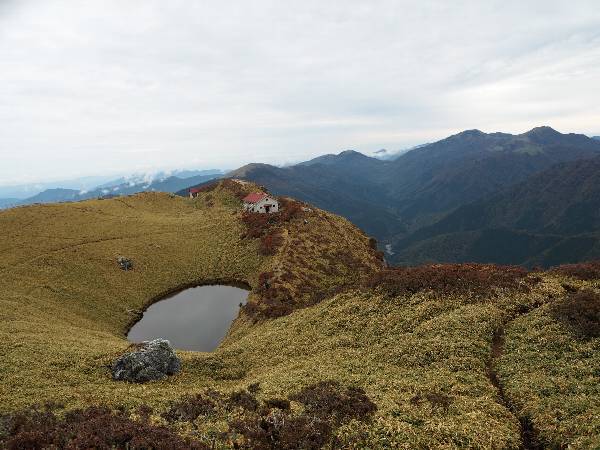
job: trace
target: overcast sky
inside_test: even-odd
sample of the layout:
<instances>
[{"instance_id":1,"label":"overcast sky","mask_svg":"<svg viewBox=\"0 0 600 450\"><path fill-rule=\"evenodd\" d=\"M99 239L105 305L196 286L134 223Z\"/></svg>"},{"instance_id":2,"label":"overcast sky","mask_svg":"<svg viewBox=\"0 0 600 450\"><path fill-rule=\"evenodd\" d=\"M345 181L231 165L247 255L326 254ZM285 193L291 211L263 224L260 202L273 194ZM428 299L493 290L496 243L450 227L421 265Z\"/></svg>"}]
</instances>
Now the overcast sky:
<instances>
[{"instance_id":1,"label":"overcast sky","mask_svg":"<svg viewBox=\"0 0 600 450\"><path fill-rule=\"evenodd\" d=\"M370 154L381 148L394 150L439 139L468 128L519 133L545 123L563 132L600 133L600 7L598 0L484 1L330 1L74 0L0 0L0 184L163 168L233 168L248 162L284 163L351 148Z\"/></svg>"}]
</instances>

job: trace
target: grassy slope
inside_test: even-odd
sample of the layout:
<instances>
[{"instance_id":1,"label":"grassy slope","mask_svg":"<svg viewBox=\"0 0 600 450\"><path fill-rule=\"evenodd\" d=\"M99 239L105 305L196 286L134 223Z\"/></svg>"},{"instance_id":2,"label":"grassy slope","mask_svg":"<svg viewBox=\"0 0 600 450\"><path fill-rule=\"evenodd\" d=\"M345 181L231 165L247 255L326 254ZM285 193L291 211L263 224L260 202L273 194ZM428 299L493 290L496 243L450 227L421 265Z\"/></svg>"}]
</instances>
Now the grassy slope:
<instances>
[{"instance_id":1,"label":"grassy slope","mask_svg":"<svg viewBox=\"0 0 600 450\"><path fill-rule=\"evenodd\" d=\"M506 328L504 355L499 359L498 372L507 395L523 416L528 417L546 446L554 448L600 448L600 338L582 339L576 335L570 327L556 320L552 313L552 304L547 304L529 314L519 317ZM591 288L599 291L600 281L583 281L566 278L562 281L578 288Z\"/></svg>"},{"instance_id":2,"label":"grassy slope","mask_svg":"<svg viewBox=\"0 0 600 450\"><path fill-rule=\"evenodd\" d=\"M228 351L220 350L212 354L182 353L186 370L175 379L145 387L111 382L107 365L129 345L124 336L128 326L147 305L171 291L184 286L221 280L245 282L255 288L260 272L288 265L295 254L289 250L273 257L259 256L257 240L241 238L246 229L240 219L240 203L233 193L223 188L212 192L210 205L202 199L191 200L166 194L146 193L120 199L95 200L78 203L17 208L0 213L0 274L1 278L0 303L0 409L12 409L48 399L58 400L72 406L98 402L122 403L159 402L191 390L216 384L227 385L226 379L240 379L240 366L227 366ZM322 230L337 227L330 235L337 241L344 237L350 239L356 257L375 268L378 264L365 236L345 220L317 210L313 212L309 224L300 228L292 221L284 231L302 239L311 250L305 253L325 251L321 244ZM315 289L329 289L331 283L341 284L358 279L358 274L351 269L332 278L315 272ZM133 258L135 266L134 271L122 272L115 263L118 254ZM260 301L253 291L251 301Z\"/></svg>"},{"instance_id":3,"label":"grassy slope","mask_svg":"<svg viewBox=\"0 0 600 450\"><path fill-rule=\"evenodd\" d=\"M2 345L0 399L3 408L19 406L47 398L78 404L142 395L145 388L111 384L105 365L128 345L123 336L128 324L139 310L154 299L179 286L221 279L239 280L254 284L262 261L253 241L241 242L238 238L243 229L234 215L219 208L199 210L188 200L161 194L143 194L119 200L90 201L81 203L20 208L4 212L0 215L2 264L3 285L0 294L1 335ZM135 270L126 272L117 269L116 258L119 254L134 258ZM157 386L157 391L169 391L171 386Z\"/></svg>"},{"instance_id":4,"label":"grassy slope","mask_svg":"<svg viewBox=\"0 0 600 450\"><path fill-rule=\"evenodd\" d=\"M379 291L350 291L277 319L258 323L240 317L222 346L213 353L179 352L184 362L184 373L161 382L139 385L111 382L106 365L127 346L123 333L136 312L163 293L183 285L222 279L245 281L256 288L259 272L308 271L315 284L312 289L327 291L334 285L348 283L360 276L350 268L331 270L312 264L320 254L326 263L339 247L352 248L351 256L374 268L377 264L364 235L343 219L316 211L305 221L298 220L286 225L284 246L278 255L267 258L258 256L256 240L239 239L244 230L239 218L239 203L234 196L219 190L210 193L212 208L205 197L193 201L161 194L144 194L123 199L22 208L0 213L0 243L2 286L0 296L0 410L7 410L46 400L61 400L69 407L94 403L134 406L145 402L163 411L170 400L211 387L226 391L260 381L263 397L285 396L315 381L329 379L362 386L380 408L372 425L353 422L339 430L341 442L361 439L371 447L430 448L519 448L521 438L518 418L505 406L488 376L493 333L506 325L506 351L496 366L507 396L519 415L526 412L548 442L576 442L583 448L597 436L599 394L594 371L598 339L581 344L544 313L547 304L565 295L560 278L546 273L531 293L493 292L481 299L468 295L438 295L434 291L390 297ZM119 271L114 258L121 254L134 258L136 266L133 272ZM555 407L561 404L562 427L556 427ZM287 285L292 293L302 292L295 278ZM200 426L221 430L224 424L207 422Z\"/></svg>"},{"instance_id":5,"label":"grassy slope","mask_svg":"<svg viewBox=\"0 0 600 450\"><path fill-rule=\"evenodd\" d=\"M409 448L518 448L521 442L519 421L503 404L488 376L492 337L495 331L519 312L544 303L563 289L550 277L527 294L503 292L481 299L464 296L440 296L432 292L391 298L379 293L356 292L339 295L314 307L298 311L287 317L270 322L227 345L233 360L246 365L248 381L260 381L268 397L290 392L297 386L328 378L362 386L379 407L378 417L373 426L359 430L366 437L369 445ZM359 431L349 427L354 435Z\"/></svg>"}]
</instances>

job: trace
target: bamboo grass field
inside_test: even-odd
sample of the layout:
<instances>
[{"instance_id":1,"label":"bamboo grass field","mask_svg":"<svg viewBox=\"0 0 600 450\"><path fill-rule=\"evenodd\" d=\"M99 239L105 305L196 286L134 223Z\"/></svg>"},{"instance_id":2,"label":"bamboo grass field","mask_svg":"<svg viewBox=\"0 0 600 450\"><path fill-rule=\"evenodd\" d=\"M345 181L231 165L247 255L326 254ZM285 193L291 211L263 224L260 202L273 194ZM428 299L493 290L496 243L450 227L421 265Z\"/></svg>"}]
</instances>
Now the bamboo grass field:
<instances>
[{"instance_id":1,"label":"bamboo grass field","mask_svg":"<svg viewBox=\"0 0 600 450\"><path fill-rule=\"evenodd\" d=\"M261 239L249 237L235 189L223 182L192 199L160 193L146 193L122 198L16 208L0 212L0 276L0 411L5 414L49 401L60 404L59 413L98 404L134 412L145 406L152 408L150 423L174 427L177 433L196 440L209 448L255 447L236 421L259 413L224 406L172 423L165 412L183 398L213 391L227 395L260 386L255 396L260 401L289 398L293 414L310 411L297 394L300 390L326 381L361 390L374 405L365 416L337 422L326 445L341 448L468 448L515 449L531 446L525 428L532 427L536 444L550 448L600 448L600 339L596 334L579 336L573 323L562 321L554 310L575 291L588 291L593 303L600 290L598 277L582 280L561 272L512 272L494 265L451 268L442 265L396 272L400 284L387 288L393 281L368 282L385 269L369 238L345 219L305 205L296 216L270 226L280 243L271 255L261 251ZM161 381L139 384L112 381L108 366L129 347L125 331L149 304L182 287L219 282L248 284L251 296L223 342L213 353L177 352L182 361L183 372ZM134 270L121 271L115 261L121 255L134 260ZM263 280L268 279L278 295L266 295ZM448 281L439 275L455 269Z\"/></svg>"}]
</instances>

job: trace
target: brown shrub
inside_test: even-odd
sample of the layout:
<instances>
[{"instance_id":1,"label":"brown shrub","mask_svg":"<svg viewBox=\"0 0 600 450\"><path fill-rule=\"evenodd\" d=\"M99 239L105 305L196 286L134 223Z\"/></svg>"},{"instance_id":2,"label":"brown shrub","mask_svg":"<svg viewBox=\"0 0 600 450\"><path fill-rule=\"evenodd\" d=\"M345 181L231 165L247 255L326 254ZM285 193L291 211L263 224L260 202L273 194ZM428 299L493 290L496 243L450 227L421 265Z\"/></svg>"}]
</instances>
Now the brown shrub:
<instances>
[{"instance_id":1,"label":"brown shrub","mask_svg":"<svg viewBox=\"0 0 600 450\"><path fill-rule=\"evenodd\" d=\"M570 293L565 299L553 305L551 311L553 316L559 321L567 325L582 339L588 339L600 337L600 294L594 290L588 289L584 289L579 291Z\"/></svg>"},{"instance_id":2,"label":"brown shrub","mask_svg":"<svg viewBox=\"0 0 600 450\"><path fill-rule=\"evenodd\" d=\"M274 277L274 272L270 271L268 272L264 272L260 273L258 279L259 289L260 291L264 290L269 289L271 283Z\"/></svg>"},{"instance_id":3,"label":"brown shrub","mask_svg":"<svg viewBox=\"0 0 600 450\"><path fill-rule=\"evenodd\" d=\"M276 254L278 249L280 248L284 241L283 234L279 230L277 231L266 235L262 237L260 243L259 248L259 252L261 255L268 256Z\"/></svg>"},{"instance_id":4,"label":"brown shrub","mask_svg":"<svg viewBox=\"0 0 600 450\"><path fill-rule=\"evenodd\" d=\"M246 410L251 411L256 411L259 407L259 403L257 399L250 393L244 390L236 391L231 393L226 402L230 408L235 407L240 407Z\"/></svg>"},{"instance_id":5,"label":"brown shrub","mask_svg":"<svg viewBox=\"0 0 600 450\"><path fill-rule=\"evenodd\" d=\"M304 404L304 411L299 414L292 413L289 401L284 399L268 399L258 413L249 413L228 423L231 430L244 436L243 448L260 449L307 449L334 448L333 433L336 427L353 418L363 420L368 417L376 410L376 406L369 400L360 388L342 388L338 382L326 381L305 388L290 398Z\"/></svg>"},{"instance_id":6,"label":"brown shrub","mask_svg":"<svg viewBox=\"0 0 600 450\"><path fill-rule=\"evenodd\" d=\"M138 407L137 411L136 411L138 416L139 416L142 421L147 422L150 420L150 416L152 415L153 411L153 410L149 405L143 404L142 405Z\"/></svg>"},{"instance_id":7,"label":"brown shrub","mask_svg":"<svg viewBox=\"0 0 600 450\"><path fill-rule=\"evenodd\" d=\"M242 215L242 220L246 226L247 230L245 236L246 238L253 239L258 238L266 234L269 229L272 225L276 223L276 219L275 214L263 214L248 212L244 212Z\"/></svg>"},{"instance_id":8,"label":"brown shrub","mask_svg":"<svg viewBox=\"0 0 600 450\"><path fill-rule=\"evenodd\" d=\"M369 416L377 410L376 406L366 395L362 388L352 387L342 388L338 381L323 381L304 388L296 394L289 398L303 404L308 413L313 414L319 417L332 417L337 422L341 423L351 419L364 419Z\"/></svg>"},{"instance_id":9,"label":"brown shrub","mask_svg":"<svg viewBox=\"0 0 600 450\"><path fill-rule=\"evenodd\" d=\"M373 288L379 287L389 294L394 296L412 294L420 291L429 290L444 294L471 293L478 295L490 294L490 288L496 287L522 291L527 291L531 284L540 280L528 276L528 271L522 267L475 264L441 264L439 265L427 265L415 267L406 267L386 268L370 276L366 283L366 287Z\"/></svg>"},{"instance_id":10,"label":"brown shrub","mask_svg":"<svg viewBox=\"0 0 600 450\"><path fill-rule=\"evenodd\" d=\"M585 263L561 265L553 268L549 271L551 272L584 280L591 280L600 279L600 261L590 261Z\"/></svg>"},{"instance_id":11,"label":"brown shrub","mask_svg":"<svg viewBox=\"0 0 600 450\"><path fill-rule=\"evenodd\" d=\"M278 199L281 208L280 213L280 220L283 222L288 222L294 219L299 218L303 215L303 204L295 200L283 197L279 197Z\"/></svg>"},{"instance_id":12,"label":"brown shrub","mask_svg":"<svg viewBox=\"0 0 600 450\"><path fill-rule=\"evenodd\" d=\"M423 401L427 401L431 406L433 410L440 409L447 411L452 402L452 397L440 392L427 392L423 394L418 394L412 397L410 401L413 405L417 406L421 405Z\"/></svg>"},{"instance_id":13,"label":"brown shrub","mask_svg":"<svg viewBox=\"0 0 600 450\"><path fill-rule=\"evenodd\" d=\"M172 403L169 409L161 415L166 420L169 422L180 421L193 421L202 415L206 416L214 413L215 409L215 405L213 401L204 397L200 394L185 396Z\"/></svg>"},{"instance_id":14,"label":"brown shrub","mask_svg":"<svg viewBox=\"0 0 600 450\"><path fill-rule=\"evenodd\" d=\"M269 408L274 409L272 408L277 408L283 410L289 410L290 408L290 401L286 399L274 398L272 399L268 399L265 401L265 405Z\"/></svg>"},{"instance_id":15,"label":"brown shrub","mask_svg":"<svg viewBox=\"0 0 600 450\"><path fill-rule=\"evenodd\" d=\"M289 303L276 298L270 299L266 299L262 298L260 303L254 302L249 302L244 305L242 309L247 315L255 320L266 319L271 319L285 316L291 314L294 310L293 305Z\"/></svg>"},{"instance_id":16,"label":"brown shrub","mask_svg":"<svg viewBox=\"0 0 600 450\"><path fill-rule=\"evenodd\" d=\"M251 384L247 387L247 391L251 393L252 394L256 394L261 391L260 383L256 382Z\"/></svg>"},{"instance_id":17,"label":"brown shrub","mask_svg":"<svg viewBox=\"0 0 600 450\"><path fill-rule=\"evenodd\" d=\"M234 408L241 408L228 416L229 431L215 434L210 446L191 438L184 438L168 426L151 425L149 419L153 409L144 404L136 410L142 421L132 420L125 408L113 411L105 407L94 407L68 412L62 419L49 407L42 409L33 408L16 414L0 416L0 448L15 449L46 448L153 449L202 449L228 447L254 449L309 449L332 448L337 446L332 434L338 426L353 418L360 420L367 418L376 408L360 388L343 388L336 382L329 381L315 384L300 391L294 398L304 404L304 411L299 413L291 411L289 399L273 398L261 403L248 391L242 390L226 395L214 390L208 390L201 394L185 396L171 404L169 409L161 415L169 422L193 422L201 415L223 413ZM260 386L256 383L247 387L253 392L258 392Z\"/></svg>"},{"instance_id":18,"label":"brown shrub","mask_svg":"<svg viewBox=\"0 0 600 450\"><path fill-rule=\"evenodd\" d=\"M375 238L371 237L369 239L369 247L374 250L377 250L377 240Z\"/></svg>"},{"instance_id":19,"label":"brown shrub","mask_svg":"<svg viewBox=\"0 0 600 450\"><path fill-rule=\"evenodd\" d=\"M168 427L152 425L145 421L141 422L135 421L123 412L114 412L105 407L94 406L81 410L70 411L62 418L57 417L53 411L33 408L0 418L0 429L5 430L0 437L0 447L10 449L59 448L76 449L80 448L121 449L147 448L160 449L205 449L210 448L200 442L182 437Z\"/></svg>"},{"instance_id":20,"label":"brown shrub","mask_svg":"<svg viewBox=\"0 0 600 450\"><path fill-rule=\"evenodd\" d=\"M244 442L240 447L256 450L287 449L300 449L315 450L323 448L331 438L332 428L330 424L324 420L303 415L294 417L276 409L264 415L248 415L229 423L230 429L244 436Z\"/></svg>"}]
</instances>

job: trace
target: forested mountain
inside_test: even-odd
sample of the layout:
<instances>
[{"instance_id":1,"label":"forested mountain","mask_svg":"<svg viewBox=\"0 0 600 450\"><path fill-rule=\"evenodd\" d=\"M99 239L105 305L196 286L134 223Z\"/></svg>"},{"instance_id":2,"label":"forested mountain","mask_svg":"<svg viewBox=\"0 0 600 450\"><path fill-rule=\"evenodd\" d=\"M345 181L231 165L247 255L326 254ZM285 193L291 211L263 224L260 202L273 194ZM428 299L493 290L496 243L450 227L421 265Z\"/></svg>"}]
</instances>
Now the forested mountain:
<instances>
[{"instance_id":1,"label":"forested mountain","mask_svg":"<svg viewBox=\"0 0 600 450\"><path fill-rule=\"evenodd\" d=\"M466 131L437 142L407 153L391 163L386 184L402 218L412 229L432 222L441 215L461 205L493 193L510 185L522 181L531 175L561 162L591 157L600 153L600 144L583 135L562 134L548 127L540 127L520 135L501 133L487 134L477 130Z\"/></svg>"},{"instance_id":2,"label":"forested mountain","mask_svg":"<svg viewBox=\"0 0 600 450\"><path fill-rule=\"evenodd\" d=\"M228 176L244 178L265 186L273 193L298 198L348 218L368 233L377 236L393 234L402 226L397 215L391 207L393 199L387 197L387 191L383 182L389 163L351 151L347 151L336 155L328 155L294 166L282 168L264 164L250 164L232 172Z\"/></svg>"},{"instance_id":3,"label":"forested mountain","mask_svg":"<svg viewBox=\"0 0 600 450\"><path fill-rule=\"evenodd\" d=\"M336 155L325 155L294 166L281 168L263 164L250 164L232 172L229 176L243 178L263 185L275 194L293 196L345 216L381 242L391 244L396 254L388 254L390 262L414 263L423 257L412 252L399 254L409 237L445 218L457 208L494 195L558 164L593 158L600 154L600 142L579 134L562 134L549 127L538 127L518 136L500 132L487 134L477 130L468 130L437 142L419 147L389 161L369 157L354 151L346 151ZM462 261L470 256L462 252L454 254L450 250L439 254L439 258ZM524 210L535 206L535 193L522 200ZM438 260L437 255L427 254L427 259ZM530 189L544 189L539 183ZM528 255L536 253L538 249L524 252ZM480 257L485 260L491 254L485 253ZM575 172L563 176L578 177ZM468 242L476 237L462 237ZM565 220L569 222L572 216L568 215Z\"/></svg>"},{"instance_id":4,"label":"forested mountain","mask_svg":"<svg viewBox=\"0 0 600 450\"><path fill-rule=\"evenodd\" d=\"M399 240L394 246L398 251L397 261L408 263L445 260L450 261L491 261L507 263L532 265L536 264L547 265L600 257L600 158L559 164L495 195L460 207L433 225L421 229L404 239Z\"/></svg>"}]
</instances>

